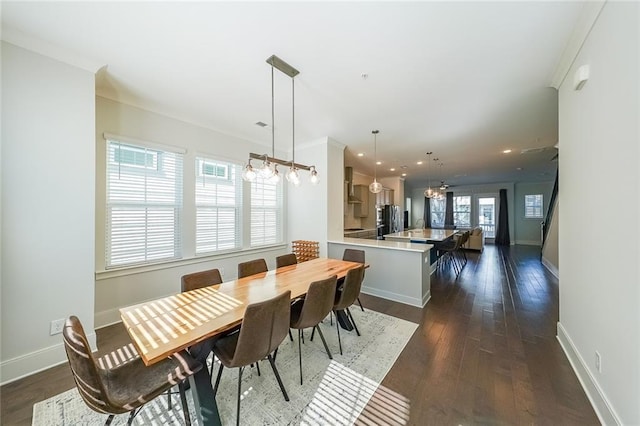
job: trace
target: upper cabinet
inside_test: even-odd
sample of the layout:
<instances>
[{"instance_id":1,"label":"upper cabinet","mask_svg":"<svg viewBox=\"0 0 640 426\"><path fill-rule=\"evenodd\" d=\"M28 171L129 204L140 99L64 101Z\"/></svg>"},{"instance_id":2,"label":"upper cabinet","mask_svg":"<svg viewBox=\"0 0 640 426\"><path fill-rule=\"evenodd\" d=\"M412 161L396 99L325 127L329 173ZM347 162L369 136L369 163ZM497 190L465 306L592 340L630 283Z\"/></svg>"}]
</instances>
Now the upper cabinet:
<instances>
[{"instance_id":1,"label":"upper cabinet","mask_svg":"<svg viewBox=\"0 0 640 426\"><path fill-rule=\"evenodd\" d=\"M364 218L368 217L369 211L369 193L367 185L354 185L354 196L360 200L361 200L361 203L354 204L354 217Z\"/></svg>"},{"instance_id":2,"label":"upper cabinet","mask_svg":"<svg viewBox=\"0 0 640 426\"><path fill-rule=\"evenodd\" d=\"M376 205L393 205L394 203L394 190L386 188L384 188L380 193L376 194Z\"/></svg>"}]
</instances>

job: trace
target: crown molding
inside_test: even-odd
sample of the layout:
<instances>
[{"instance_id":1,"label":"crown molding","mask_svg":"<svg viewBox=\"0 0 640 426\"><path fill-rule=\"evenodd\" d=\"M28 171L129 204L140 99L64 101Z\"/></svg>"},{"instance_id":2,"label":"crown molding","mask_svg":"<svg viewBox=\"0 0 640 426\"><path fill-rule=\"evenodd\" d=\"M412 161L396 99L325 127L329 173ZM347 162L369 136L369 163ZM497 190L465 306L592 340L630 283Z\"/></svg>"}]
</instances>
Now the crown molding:
<instances>
[{"instance_id":1,"label":"crown molding","mask_svg":"<svg viewBox=\"0 0 640 426\"><path fill-rule=\"evenodd\" d=\"M592 1L585 2L583 8L574 28L571 36L565 48L552 78L550 86L558 90L564 81L591 30L595 24L607 0Z\"/></svg>"},{"instance_id":2,"label":"crown molding","mask_svg":"<svg viewBox=\"0 0 640 426\"><path fill-rule=\"evenodd\" d=\"M49 42L29 36L21 32L11 28L2 28L2 40L6 42L39 54L96 74L99 69L107 65L92 58L87 57Z\"/></svg>"}]
</instances>

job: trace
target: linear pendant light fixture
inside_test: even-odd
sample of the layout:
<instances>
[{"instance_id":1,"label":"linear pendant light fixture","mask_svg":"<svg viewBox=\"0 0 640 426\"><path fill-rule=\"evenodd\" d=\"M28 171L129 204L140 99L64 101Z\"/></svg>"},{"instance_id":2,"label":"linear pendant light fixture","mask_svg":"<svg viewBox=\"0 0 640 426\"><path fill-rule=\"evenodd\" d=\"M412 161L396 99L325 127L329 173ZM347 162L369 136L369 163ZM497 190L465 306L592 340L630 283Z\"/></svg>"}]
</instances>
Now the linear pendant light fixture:
<instances>
[{"instance_id":1,"label":"linear pendant light fixture","mask_svg":"<svg viewBox=\"0 0 640 426\"><path fill-rule=\"evenodd\" d=\"M279 165L291 167L286 175L287 180L295 186L300 186L300 179L298 170L305 170L310 171L310 182L315 185L320 181L315 166L308 166L295 162L295 95L294 78L300 72L274 54L265 61L271 65L271 79L272 139L272 152L270 157L268 154L262 154L250 153L248 162L242 174L243 179L247 181L253 182L258 175L274 183L281 181L277 167ZM274 68L280 71L291 78L292 86L292 160L283 160L275 157L275 130L274 107ZM251 159L262 160L263 162L262 167L256 172L251 164Z\"/></svg>"}]
</instances>

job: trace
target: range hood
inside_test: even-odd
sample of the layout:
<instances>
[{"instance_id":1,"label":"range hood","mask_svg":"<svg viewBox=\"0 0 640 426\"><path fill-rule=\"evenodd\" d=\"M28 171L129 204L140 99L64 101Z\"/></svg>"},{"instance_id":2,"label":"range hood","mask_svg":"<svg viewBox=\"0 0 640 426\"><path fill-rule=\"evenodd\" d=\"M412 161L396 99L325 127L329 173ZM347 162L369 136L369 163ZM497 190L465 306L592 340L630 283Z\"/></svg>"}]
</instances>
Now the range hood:
<instances>
[{"instance_id":1,"label":"range hood","mask_svg":"<svg viewBox=\"0 0 640 426\"><path fill-rule=\"evenodd\" d=\"M362 201L354 195L353 180L353 171L352 167L345 167L345 181L347 184L347 191L348 203L355 204L362 203Z\"/></svg>"}]
</instances>

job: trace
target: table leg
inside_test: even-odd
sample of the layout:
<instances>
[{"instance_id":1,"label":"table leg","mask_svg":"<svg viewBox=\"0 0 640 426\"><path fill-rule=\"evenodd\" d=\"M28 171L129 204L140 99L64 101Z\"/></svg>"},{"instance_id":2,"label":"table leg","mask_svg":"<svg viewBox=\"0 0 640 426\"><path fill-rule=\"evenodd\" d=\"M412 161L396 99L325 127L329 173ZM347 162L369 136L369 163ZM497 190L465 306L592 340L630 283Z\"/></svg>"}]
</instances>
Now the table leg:
<instances>
[{"instance_id":1,"label":"table leg","mask_svg":"<svg viewBox=\"0 0 640 426\"><path fill-rule=\"evenodd\" d=\"M211 380L206 365L197 373L189 377L196 414L199 424L203 426L221 426L221 422L211 383Z\"/></svg>"}]
</instances>

